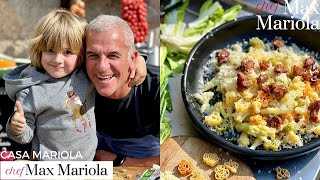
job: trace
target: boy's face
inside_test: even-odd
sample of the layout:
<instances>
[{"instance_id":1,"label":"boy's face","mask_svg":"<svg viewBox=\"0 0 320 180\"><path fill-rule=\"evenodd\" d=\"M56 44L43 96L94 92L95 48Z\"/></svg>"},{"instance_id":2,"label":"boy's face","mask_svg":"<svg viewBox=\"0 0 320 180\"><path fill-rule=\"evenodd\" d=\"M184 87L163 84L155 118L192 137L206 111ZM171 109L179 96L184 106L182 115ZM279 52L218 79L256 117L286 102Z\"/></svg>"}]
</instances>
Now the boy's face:
<instances>
[{"instance_id":1,"label":"boy's face","mask_svg":"<svg viewBox=\"0 0 320 180\"><path fill-rule=\"evenodd\" d=\"M62 78L68 75L72 72L74 71L77 66L77 58L78 58L77 54L73 53L68 43L65 41L63 45L63 51L61 52L56 52L53 50L48 51L50 52L42 52L41 60L41 64L48 74L54 78Z\"/></svg>"}]
</instances>

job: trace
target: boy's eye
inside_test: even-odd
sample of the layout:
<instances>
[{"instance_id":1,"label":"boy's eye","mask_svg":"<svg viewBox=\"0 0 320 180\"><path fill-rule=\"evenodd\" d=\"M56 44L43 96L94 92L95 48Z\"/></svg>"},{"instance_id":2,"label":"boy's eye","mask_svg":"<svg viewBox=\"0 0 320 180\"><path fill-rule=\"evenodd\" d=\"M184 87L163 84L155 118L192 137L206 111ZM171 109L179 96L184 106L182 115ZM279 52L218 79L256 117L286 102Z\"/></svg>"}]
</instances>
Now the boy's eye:
<instances>
[{"instance_id":1,"label":"boy's eye","mask_svg":"<svg viewBox=\"0 0 320 180\"><path fill-rule=\"evenodd\" d=\"M53 49L49 49L48 52L52 53L53 51Z\"/></svg>"},{"instance_id":2,"label":"boy's eye","mask_svg":"<svg viewBox=\"0 0 320 180\"><path fill-rule=\"evenodd\" d=\"M72 55L74 53L70 50L68 50L64 52L66 53L64 54L68 55Z\"/></svg>"}]
</instances>

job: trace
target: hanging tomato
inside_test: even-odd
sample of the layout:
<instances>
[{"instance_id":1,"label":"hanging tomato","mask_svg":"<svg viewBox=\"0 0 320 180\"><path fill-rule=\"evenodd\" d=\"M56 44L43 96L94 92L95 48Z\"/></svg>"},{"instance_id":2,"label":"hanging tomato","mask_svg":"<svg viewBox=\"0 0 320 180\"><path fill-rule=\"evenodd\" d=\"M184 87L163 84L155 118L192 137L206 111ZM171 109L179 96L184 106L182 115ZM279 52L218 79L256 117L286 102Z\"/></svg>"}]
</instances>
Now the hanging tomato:
<instances>
[{"instance_id":1,"label":"hanging tomato","mask_svg":"<svg viewBox=\"0 0 320 180\"><path fill-rule=\"evenodd\" d=\"M122 10L122 18L126 21L127 21L132 30L134 34L135 43L140 43L145 41L147 37L149 32L149 28L147 20L147 4L143 1L145 0L121 0Z\"/></svg>"}]
</instances>

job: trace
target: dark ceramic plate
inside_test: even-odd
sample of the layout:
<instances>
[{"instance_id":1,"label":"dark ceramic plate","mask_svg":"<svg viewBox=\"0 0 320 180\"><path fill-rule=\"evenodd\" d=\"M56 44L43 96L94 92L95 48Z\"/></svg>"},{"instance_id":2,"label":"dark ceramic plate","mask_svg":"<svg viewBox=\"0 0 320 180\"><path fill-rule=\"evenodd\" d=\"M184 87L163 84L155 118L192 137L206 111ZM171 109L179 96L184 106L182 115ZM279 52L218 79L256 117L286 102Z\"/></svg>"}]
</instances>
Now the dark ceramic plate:
<instances>
[{"instance_id":1,"label":"dark ceramic plate","mask_svg":"<svg viewBox=\"0 0 320 180\"><path fill-rule=\"evenodd\" d=\"M196 93L202 86L199 81L203 78L204 65L208 62L210 53L214 50L223 48L228 45L250 39L252 37L257 37L271 41L275 36L279 36L288 41L288 43L294 43L311 51L320 52L320 33L312 30L262 30L256 30L258 21L256 16L247 16L225 24L211 31L198 42L189 54L182 78L182 94L184 103L188 113L197 129L206 137L210 140L239 155L244 157L261 160L277 160L293 158L309 153L320 148L320 138L314 139L307 144L301 147L287 150L282 150L277 152L261 150L253 150L241 147L226 140L212 131L203 124L201 114L199 111L199 104L194 101L192 94ZM291 18L273 15L272 20L292 20ZM264 22L266 21L267 16L263 16ZM298 21L295 18L294 21Z\"/></svg>"}]
</instances>

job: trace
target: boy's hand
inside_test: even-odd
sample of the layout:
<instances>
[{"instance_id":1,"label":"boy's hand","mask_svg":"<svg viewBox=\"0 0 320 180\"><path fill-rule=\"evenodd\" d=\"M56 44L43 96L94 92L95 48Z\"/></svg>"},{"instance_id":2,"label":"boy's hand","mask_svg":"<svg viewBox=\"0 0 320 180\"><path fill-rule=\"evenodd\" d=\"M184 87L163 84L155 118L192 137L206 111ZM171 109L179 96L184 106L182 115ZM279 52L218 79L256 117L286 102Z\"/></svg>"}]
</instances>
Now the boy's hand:
<instances>
[{"instance_id":1,"label":"boy's hand","mask_svg":"<svg viewBox=\"0 0 320 180\"><path fill-rule=\"evenodd\" d=\"M26 120L24 116L24 112L21 103L18 101L16 101L16 106L17 110L14 114L11 119L11 123L10 124L12 133L16 135L21 135L24 128L26 125Z\"/></svg>"},{"instance_id":2,"label":"boy's hand","mask_svg":"<svg viewBox=\"0 0 320 180\"><path fill-rule=\"evenodd\" d=\"M146 65L144 58L140 55L138 55L136 61L136 69L131 71L130 75L131 81L129 82L129 86L133 86L141 84L145 79L147 74L147 70Z\"/></svg>"}]
</instances>

